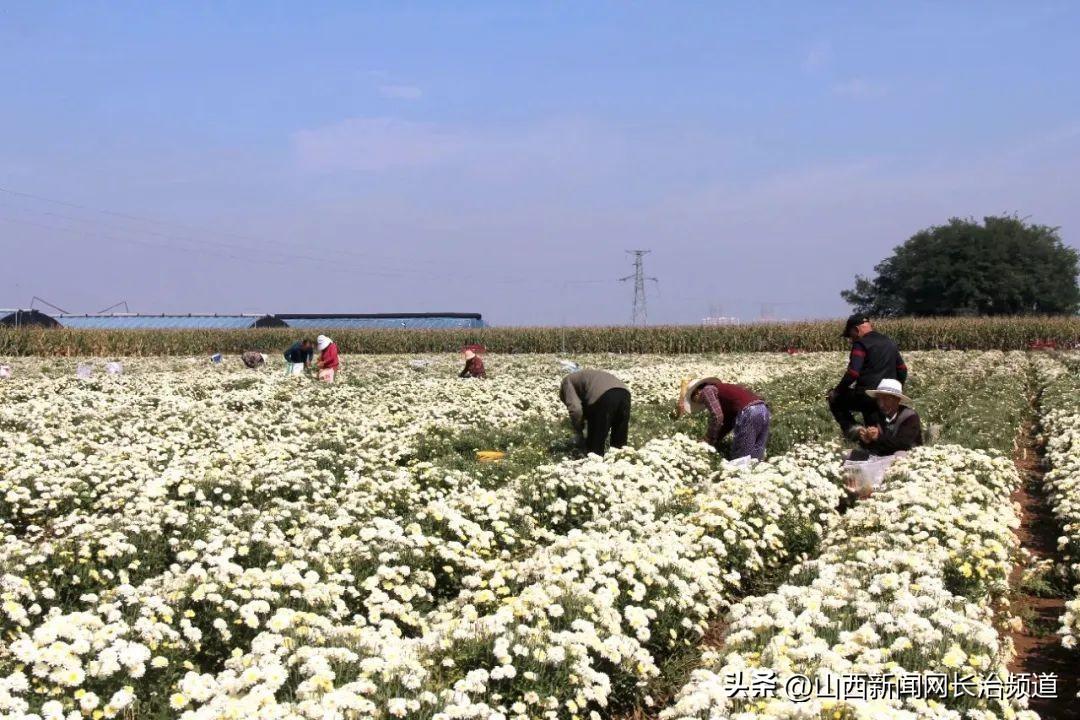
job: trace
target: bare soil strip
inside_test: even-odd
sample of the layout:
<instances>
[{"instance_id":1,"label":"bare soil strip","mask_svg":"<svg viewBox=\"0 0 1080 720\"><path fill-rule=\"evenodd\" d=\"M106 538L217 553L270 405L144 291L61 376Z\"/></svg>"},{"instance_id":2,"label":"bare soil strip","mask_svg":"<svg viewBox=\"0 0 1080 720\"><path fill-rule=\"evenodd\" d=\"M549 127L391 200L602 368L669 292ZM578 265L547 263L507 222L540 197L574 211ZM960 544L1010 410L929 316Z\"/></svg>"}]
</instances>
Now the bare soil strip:
<instances>
[{"instance_id":1,"label":"bare soil strip","mask_svg":"<svg viewBox=\"0 0 1080 720\"><path fill-rule=\"evenodd\" d=\"M1015 461L1024 483L1011 497L1020 507L1021 524L1016 533L1022 547L1030 553L1029 565L1019 564L1014 568L1010 581L1015 590L1010 612L1023 620L1023 629L1010 633L1017 652L1009 666L1010 673L1052 673L1057 675L1057 698L1031 699L1030 707L1044 720L1063 720L1080 718L1079 682L1080 666L1076 653L1063 647L1057 633L1066 600L1050 588L1040 589L1029 584L1021 585L1025 569L1042 562L1061 562L1057 547L1059 531L1043 490L1042 481L1045 470L1041 447L1037 442L1034 424L1029 422L1022 429L1018 438Z\"/></svg>"}]
</instances>

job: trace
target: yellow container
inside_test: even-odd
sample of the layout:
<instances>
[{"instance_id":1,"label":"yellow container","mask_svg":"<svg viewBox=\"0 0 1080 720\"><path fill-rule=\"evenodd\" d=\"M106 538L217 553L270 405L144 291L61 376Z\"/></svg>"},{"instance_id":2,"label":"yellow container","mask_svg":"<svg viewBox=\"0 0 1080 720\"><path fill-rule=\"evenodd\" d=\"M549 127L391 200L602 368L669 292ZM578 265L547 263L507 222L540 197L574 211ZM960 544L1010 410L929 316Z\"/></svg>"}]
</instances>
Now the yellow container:
<instances>
[{"instance_id":1,"label":"yellow container","mask_svg":"<svg viewBox=\"0 0 1080 720\"><path fill-rule=\"evenodd\" d=\"M505 459L506 453L501 451L476 451L476 458L478 462L493 462Z\"/></svg>"}]
</instances>

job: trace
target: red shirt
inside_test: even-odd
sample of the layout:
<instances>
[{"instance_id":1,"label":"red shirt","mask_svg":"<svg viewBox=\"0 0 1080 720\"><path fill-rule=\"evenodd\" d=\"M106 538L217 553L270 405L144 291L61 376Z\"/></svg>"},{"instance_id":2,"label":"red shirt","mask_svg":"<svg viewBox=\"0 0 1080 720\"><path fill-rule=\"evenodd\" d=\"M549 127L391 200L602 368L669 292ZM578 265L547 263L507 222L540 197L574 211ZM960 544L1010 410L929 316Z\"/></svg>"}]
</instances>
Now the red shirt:
<instances>
[{"instance_id":1,"label":"red shirt","mask_svg":"<svg viewBox=\"0 0 1080 720\"><path fill-rule=\"evenodd\" d=\"M460 374L460 377L486 378L486 371L482 360L479 355L474 357L466 361L464 369Z\"/></svg>"},{"instance_id":2,"label":"red shirt","mask_svg":"<svg viewBox=\"0 0 1080 720\"><path fill-rule=\"evenodd\" d=\"M331 343L328 347L321 352L319 362L321 368L337 370L339 366L337 343Z\"/></svg>"},{"instance_id":3,"label":"red shirt","mask_svg":"<svg viewBox=\"0 0 1080 720\"><path fill-rule=\"evenodd\" d=\"M736 417L740 411L751 405L763 402L762 398L742 386L724 383L711 383L704 386L700 391L700 400L706 407L711 416L707 436L709 443L715 445L725 435L732 430Z\"/></svg>"}]
</instances>

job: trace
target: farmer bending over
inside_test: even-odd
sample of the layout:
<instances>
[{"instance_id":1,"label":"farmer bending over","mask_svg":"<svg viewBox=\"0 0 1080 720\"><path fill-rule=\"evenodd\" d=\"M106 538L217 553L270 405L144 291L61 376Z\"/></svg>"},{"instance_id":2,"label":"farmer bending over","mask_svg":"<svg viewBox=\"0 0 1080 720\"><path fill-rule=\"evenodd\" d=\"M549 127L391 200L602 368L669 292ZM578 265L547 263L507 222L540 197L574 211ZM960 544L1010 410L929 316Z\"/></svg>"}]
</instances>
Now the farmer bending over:
<instances>
[{"instance_id":1,"label":"farmer bending over","mask_svg":"<svg viewBox=\"0 0 1080 720\"><path fill-rule=\"evenodd\" d=\"M306 338L295 342L284 352L284 357L290 374L299 374L301 368L308 368L313 364L314 347L310 339Z\"/></svg>"},{"instance_id":2,"label":"farmer bending over","mask_svg":"<svg viewBox=\"0 0 1080 720\"><path fill-rule=\"evenodd\" d=\"M248 351L241 354L241 359L245 366L251 369L255 369L263 365L266 361L266 356L267 355L252 351Z\"/></svg>"},{"instance_id":3,"label":"farmer bending over","mask_svg":"<svg viewBox=\"0 0 1080 720\"><path fill-rule=\"evenodd\" d=\"M603 456L609 433L611 448L622 448L627 441L631 409L631 394L627 387L615 376L604 371L589 369L579 369L566 375L561 384L560 397L568 409L572 425L576 433L585 435L585 445L588 452Z\"/></svg>"},{"instance_id":4,"label":"farmer bending over","mask_svg":"<svg viewBox=\"0 0 1080 720\"><path fill-rule=\"evenodd\" d=\"M862 453L854 452L851 459L857 460L864 459L869 455L888 456L900 451L906 451L922 444L921 420L918 414L911 406L911 400L902 393L902 385L897 380L883 379L875 390L867 390L865 394L874 400L882 418L879 424L860 429L858 440Z\"/></svg>"},{"instance_id":5,"label":"farmer bending over","mask_svg":"<svg viewBox=\"0 0 1080 720\"><path fill-rule=\"evenodd\" d=\"M907 377L907 368L895 342L888 337L875 331L868 317L862 314L854 314L848 318L843 335L851 341L852 345L847 369L836 387L828 392L826 396L830 411L838 423L844 436L853 441L858 441L862 430L866 427L880 424L881 416L877 406L866 392L877 387L881 380L888 379L904 383ZM863 417L863 425L857 425L853 412L860 412Z\"/></svg>"},{"instance_id":6,"label":"farmer bending over","mask_svg":"<svg viewBox=\"0 0 1080 720\"><path fill-rule=\"evenodd\" d=\"M328 337L324 335L319 335L316 340L316 346L320 354L316 364L318 371L318 378L320 381L332 383L339 366L338 353L338 349L335 343Z\"/></svg>"},{"instance_id":7,"label":"farmer bending over","mask_svg":"<svg viewBox=\"0 0 1080 720\"><path fill-rule=\"evenodd\" d=\"M463 355L465 362L464 368L458 376L462 378L486 378L486 370L481 356L480 355L481 349L477 346L468 346L463 350Z\"/></svg>"},{"instance_id":8,"label":"farmer bending over","mask_svg":"<svg viewBox=\"0 0 1080 720\"><path fill-rule=\"evenodd\" d=\"M733 431L731 458L736 459L748 456L758 460L764 459L771 420L771 414L764 400L748 389L739 385L724 383L713 376L692 381L681 396L676 411L677 415L687 414L704 409L708 411L710 418L707 432L704 442L718 449L721 438Z\"/></svg>"}]
</instances>

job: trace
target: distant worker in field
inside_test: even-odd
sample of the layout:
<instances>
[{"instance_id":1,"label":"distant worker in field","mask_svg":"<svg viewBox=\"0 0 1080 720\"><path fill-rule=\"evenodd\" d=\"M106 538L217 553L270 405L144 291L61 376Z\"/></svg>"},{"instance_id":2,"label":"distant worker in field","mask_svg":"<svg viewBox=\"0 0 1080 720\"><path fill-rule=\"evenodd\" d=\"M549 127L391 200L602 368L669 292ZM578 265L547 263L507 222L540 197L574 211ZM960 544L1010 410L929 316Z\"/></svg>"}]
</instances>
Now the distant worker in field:
<instances>
[{"instance_id":1,"label":"distant worker in field","mask_svg":"<svg viewBox=\"0 0 1080 720\"><path fill-rule=\"evenodd\" d=\"M316 346L319 352L319 357L316 363L318 371L318 380L332 383L339 368L338 346L328 337L324 335L319 335L316 339Z\"/></svg>"},{"instance_id":2,"label":"distant worker in field","mask_svg":"<svg viewBox=\"0 0 1080 720\"><path fill-rule=\"evenodd\" d=\"M866 427L879 425L882 419L878 406L866 391L876 389L882 380L895 380L902 384L907 380L907 368L895 342L888 337L874 330L869 318L862 314L854 314L847 319L843 335L852 342L848 366L838 385L825 395L830 409L844 436L853 441L858 441L862 430ZM863 419L863 425L856 424L854 412L861 412Z\"/></svg>"},{"instance_id":3,"label":"distant worker in field","mask_svg":"<svg viewBox=\"0 0 1080 720\"><path fill-rule=\"evenodd\" d=\"M590 369L575 369L563 379L560 390L560 398L567 408L574 431L580 436L584 435L584 442L587 452L603 456L609 433L611 448L622 448L627 442L631 410L631 393L624 383L608 372Z\"/></svg>"},{"instance_id":4,"label":"distant worker in field","mask_svg":"<svg viewBox=\"0 0 1080 720\"><path fill-rule=\"evenodd\" d=\"M458 376L462 378L486 378L486 372L483 360L481 356L483 348L479 346L466 346L463 351L463 355L465 362L464 368Z\"/></svg>"},{"instance_id":5,"label":"distant worker in field","mask_svg":"<svg viewBox=\"0 0 1080 720\"><path fill-rule=\"evenodd\" d=\"M758 460L764 460L771 422L771 413L763 398L743 386L725 383L714 377L706 377L691 381L681 393L675 415L687 414L704 409L709 413L709 424L704 441L718 450L720 442L728 433L733 433L730 459L749 457Z\"/></svg>"},{"instance_id":6,"label":"distant worker in field","mask_svg":"<svg viewBox=\"0 0 1080 720\"><path fill-rule=\"evenodd\" d=\"M287 373L291 375L300 375L304 369L310 368L314 360L314 346L310 339L304 338L293 343L284 353L284 358L287 365Z\"/></svg>"},{"instance_id":7,"label":"distant worker in field","mask_svg":"<svg viewBox=\"0 0 1080 720\"><path fill-rule=\"evenodd\" d=\"M246 351L241 356L241 360L246 367L250 369L255 369L266 363L266 355L252 351Z\"/></svg>"},{"instance_id":8,"label":"distant worker in field","mask_svg":"<svg viewBox=\"0 0 1080 720\"><path fill-rule=\"evenodd\" d=\"M908 451L922 444L921 420L918 414L912 407L912 401L904 395L901 383L897 380L883 379L876 388L865 392L876 404L882 419L878 424L862 428L859 432L858 442L863 453L854 452L852 459L866 459L867 455L888 456L900 451Z\"/></svg>"}]
</instances>

